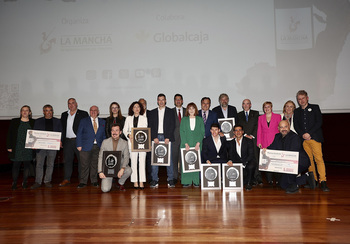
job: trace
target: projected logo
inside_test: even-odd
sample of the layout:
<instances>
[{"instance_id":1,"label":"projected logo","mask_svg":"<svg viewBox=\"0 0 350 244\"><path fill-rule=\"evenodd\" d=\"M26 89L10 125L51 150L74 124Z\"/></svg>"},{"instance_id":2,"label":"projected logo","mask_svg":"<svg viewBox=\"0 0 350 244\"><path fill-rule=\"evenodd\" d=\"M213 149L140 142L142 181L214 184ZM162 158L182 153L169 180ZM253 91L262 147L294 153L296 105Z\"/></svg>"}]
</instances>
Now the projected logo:
<instances>
[{"instance_id":1,"label":"projected logo","mask_svg":"<svg viewBox=\"0 0 350 244\"><path fill-rule=\"evenodd\" d=\"M159 43L165 43L163 42L170 43L183 43L190 42L200 44L209 41L209 34L200 31L196 33L187 32L188 31L181 33L173 33L175 32L169 33L163 32L154 34L153 37L154 42Z\"/></svg>"},{"instance_id":2,"label":"projected logo","mask_svg":"<svg viewBox=\"0 0 350 244\"><path fill-rule=\"evenodd\" d=\"M56 39L55 37L51 37L51 35L54 30L54 29L48 33L47 32L43 32L42 35L42 42L40 46L40 54L44 54L50 52L52 48L54 43L55 44L56 43Z\"/></svg>"}]
</instances>

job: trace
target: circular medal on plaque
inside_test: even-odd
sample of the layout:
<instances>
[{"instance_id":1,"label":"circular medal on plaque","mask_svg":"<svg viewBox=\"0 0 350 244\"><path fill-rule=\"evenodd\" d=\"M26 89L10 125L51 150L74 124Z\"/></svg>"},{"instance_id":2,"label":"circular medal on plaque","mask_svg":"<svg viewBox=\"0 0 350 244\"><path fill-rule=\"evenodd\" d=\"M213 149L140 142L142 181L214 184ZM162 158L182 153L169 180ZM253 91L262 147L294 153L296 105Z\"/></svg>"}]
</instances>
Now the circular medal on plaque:
<instances>
[{"instance_id":1,"label":"circular medal on plaque","mask_svg":"<svg viewBox=\"0 0 350 244\"><path fill-rule=\"evenodd\" d=\"M226 172L226 176L229 181L236 181L239 177L240 173L239 172L236 168L232 167L230 167Z\"/></svg>"},{"instance_id":2,"label":"circular medal on plaque","mask_svg":"<svg viewBox=\"0 0 350 244\"><path fill-rule=\"evenodd\" d=\"M146 133L142 131L138 131L135 135L135 139L137 143L138 142L140 144L145 143L147 139L147 135Z\"/></svg>"},{"instance_id":3,"label":"circular medal on plaque","mask_svg":"<svg viewBox=\"0 0 350 244\"><path fill-rule=\"evenodd\" d=\"M226 121L224 121L221 125L221 129L223 133L229 133L232 129L232 124Z\"/></svg>"},{"instance_id":4,"label":"circular medal on plaque","mask_svg":"<svg viewBox=\"0 0 350 244\"><path fill-rule=\"evenodd\" d=\"M205 178L209 181L214 181L217 177L218 174L216 169L212 167L208 167L205 171L204 174Z\"/></svg>"},{"instance_id":5,"label":"circular medal on plaque","mask_svg":"<svg viewBox=\"0 0 350 244\"><path fill-rule=\"evenodd\" d=\"M167 148L163 145L158 145L155 149L155 155L158 157L165 157L167 153Z\"/></svg>"},{"instance_id":6,"label":"circular medal on plaque","mask_svg":"<svg viewBox=\"0 0 350 244\"><path fill-rule=\"evenodd\" d=\"M117 157L112 154L111 154L107 156L105 160L105 164L107 168L112 169L117 165Z\"/></svg>"},{"instance_id":7,"label":"circular medal on plaque","mask_svg":"<svg viewBox=\"0 0 350 244\"><path fill-rule=\"evenodd\" d=\"M192 151L188 151L185 155L185 159L186 163L190 164L191 165L195 164L196 160L197 162L197 157L196 153L195 153Z\"/></svg>"}]
</instances>

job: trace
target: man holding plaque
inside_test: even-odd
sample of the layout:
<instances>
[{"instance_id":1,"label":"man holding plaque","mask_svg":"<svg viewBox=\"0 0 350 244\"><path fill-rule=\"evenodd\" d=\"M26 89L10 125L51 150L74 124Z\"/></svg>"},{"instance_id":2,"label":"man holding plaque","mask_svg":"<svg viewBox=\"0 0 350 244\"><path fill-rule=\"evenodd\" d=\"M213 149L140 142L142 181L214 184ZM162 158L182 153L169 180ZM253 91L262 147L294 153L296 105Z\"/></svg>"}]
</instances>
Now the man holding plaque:
<instances>
[{"instance_id":1,"label":"man holding plaque","mask_svg":"<svg viewBox=\"0 0 350 244\"><path fill-rule=\"evenodd\" d=\"M217 123L213 123L210 130L211 134L212 135L203 139L202 154L202 163L212 164L213 163L227 163L227 144L226 137L224 136L220 136L220 125Z\"/></svg>"},{"instance_id":2,"label":"man holding plaque","mask_svg":"<svg viewBox=\"0 0 350 244\"><path fill-rule=\"evenodd\" d=\"M121 155L121 161L116 163L118 164L116 166L118 171L117 176L119 178L118 182L119 188L121 191L125 190L124 183L130 176L132 172L131 168L128 166L129 160L129 155L128 143L124 140L119 138L122 132L119 124L113 124L111 130L111 137L103 141L99 152L98 165L98 176L102 179L101 184L101 188L102 192L108 192L111 190L113 179L113 177L106 177L106 176L103 170L103 165L105 160L103 157L103 152L108 151L120 151Z\"/></svg>"},{"instance_id":3,"label":"man holding plaque","mask_svg":"<svg viewBox=\"0 0 350 244\"><path fill-rule=\"evenodd\" d=\"M241 163L243 168L243 181L246 186L246 190L248 191L252 190L252 182L255 168L255 164L254 145L252 140L248 138L243 136L244 134L243 126L239 125L235 125L233 130L234 130L235 139L229 142L230 143L228 156L229 160L227 164L231 167L233 163Z\"/></svg>"},{"instance_id":4,"label":"man holding plaque","mask_svg":"<svg viewBox=\"0 0 350 244\"><path fill-rule=\"evenodd\" d=\"M299 152L298 171L299 175L289 174L283 174L280 180L280 184L283 189L286 189L286 193L295 193L299 191L298 185L305 183L304 176L300 177L302 173L306 172L310 164L308 157L303 148L300 138L297 134L290 130L290 125L287 120L283 120L279 122L279 126L278 128L280 133L276 134L274 140L271 145L266 148L268 149L294 151Z\"/></svg>"},{"instance_id":5,"label":"man holding plaque","mask_svg":"<svg viewBox=\"0 0 350 244\"><path fill-rule=\"evenodd\" d=\"M159 144L159 141L163 141L167 144L170 142L174 142L175 118L174 111L167 107L166 106L166 96L162 93L158 95L157 100L158 108L153 109L148 116L148 125L151 129L151 138L155 144ZM173 172L174 168L173 164L173 160L171 160L170 166L166 166L167 168L167 175L168 187L175 187ZM158 174L159 166L152 166L152 180L150 186L152 188L158 187L158 179L159 181Z\"/></svg>"}]
</instances>

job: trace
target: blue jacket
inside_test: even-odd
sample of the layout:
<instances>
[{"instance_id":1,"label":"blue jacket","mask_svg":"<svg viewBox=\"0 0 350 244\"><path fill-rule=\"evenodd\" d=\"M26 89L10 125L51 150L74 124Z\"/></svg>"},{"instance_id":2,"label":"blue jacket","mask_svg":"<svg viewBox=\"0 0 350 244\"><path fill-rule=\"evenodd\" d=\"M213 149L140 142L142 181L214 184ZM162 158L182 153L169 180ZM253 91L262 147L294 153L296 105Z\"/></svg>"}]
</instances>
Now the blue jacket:
<instances>
[{"instance_id":1,"label":"blue jacket","mask_svg":"<svg viewBox=\"0 0 350 244\"><path fill-rule=\"evenodd\" d=\"M96 141L98 146L101 147L102 141L106 138L105 131L105 120L100 118L98 118L98 129L96 134L95 134L91 120L91 116L81 119L81 120L78 128L76 140L76 146L78 147L82 147L82 151L90 151L94 144L95 139Z\"/></svg>"},{"instance_id":2,"label":"blue jacket","mask_svg":"<svg viewBox=\"0 0 350 244\"><path fill-rule=\"evenodd\" d=\"M216 113L214 111L210 110L209 111L209 112L207 120L205 126L205 137L211 137L211 135L210 128L213 123L218 123L218 117ZM202 110L199 110L199 112L198 116L202 117Z\"/></svg>"}]
</instances>

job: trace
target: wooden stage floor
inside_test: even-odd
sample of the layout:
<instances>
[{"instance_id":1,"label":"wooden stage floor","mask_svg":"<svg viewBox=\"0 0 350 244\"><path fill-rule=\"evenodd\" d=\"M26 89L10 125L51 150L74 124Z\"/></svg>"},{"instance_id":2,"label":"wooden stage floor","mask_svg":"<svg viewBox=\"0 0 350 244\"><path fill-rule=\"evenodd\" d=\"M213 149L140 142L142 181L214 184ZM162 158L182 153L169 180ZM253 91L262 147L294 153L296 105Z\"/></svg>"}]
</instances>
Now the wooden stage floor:
<instances>
[{"instance_id":1,"label":"wooden stage floor","mask_svg":"<svg viewBox=\"0 0 350 244\"><path fill-rule=\"evenodd\" d=\"M63 168L55 168L52 188L40 188L36 190L11 190L11 172L0 172L0 243L177 243L326 243L350 243L350 165L327 165L328 185L332 191L327 193L317 190L301 189L297 194L289 195L279 188L267 186L256 187L251 191L225 192L221 190L203 191L197 188L182 188L179 183L173 190L166 188L164 179L158 189L133 190L129 181L127 191L121 192L114 187L110 193L103 193L98 189L91 186L77 190L77 179L73 185L63 188L57 187L63 175ZM161 179L165 178L165 171L161 171ZM30 186L35 181L31 177Z\"/></svg>"}]
</instances>

